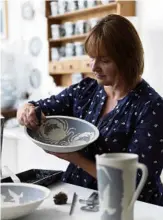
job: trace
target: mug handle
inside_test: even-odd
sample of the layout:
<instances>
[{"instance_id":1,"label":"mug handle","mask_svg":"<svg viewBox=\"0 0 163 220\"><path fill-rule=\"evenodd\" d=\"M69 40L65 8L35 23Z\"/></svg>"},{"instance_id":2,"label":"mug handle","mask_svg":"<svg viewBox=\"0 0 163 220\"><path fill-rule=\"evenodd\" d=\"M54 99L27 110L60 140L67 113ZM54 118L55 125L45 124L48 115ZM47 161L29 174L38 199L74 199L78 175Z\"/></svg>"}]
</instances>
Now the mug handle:
<instances>
[{"instance_id":1,"label":"mug handle","mask_svg":"<svg viewBox=\"0 0 163 220\"><path fill-rule=\"evenodd\" d=\"M137 187L136 191L135 191L133 196L128 207L128 209L132 208L134 204L134 203L137 199L144 185L148 175L148 170L146 166L147 165L145 165L141 163L137 163L137 169L141 169L142 171L142 175L139 185Z\"/></svg>"}]
</instances>

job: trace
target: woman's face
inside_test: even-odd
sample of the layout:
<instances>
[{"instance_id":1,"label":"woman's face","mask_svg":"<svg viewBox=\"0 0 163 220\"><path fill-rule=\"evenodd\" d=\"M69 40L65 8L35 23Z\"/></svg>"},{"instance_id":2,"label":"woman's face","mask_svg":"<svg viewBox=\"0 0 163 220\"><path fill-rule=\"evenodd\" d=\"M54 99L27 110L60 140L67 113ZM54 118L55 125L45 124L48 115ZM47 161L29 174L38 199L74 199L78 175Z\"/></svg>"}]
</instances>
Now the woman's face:
<instances>
[{"instance_id":1,"label":"woman's face","mask_svg":"<svg viewBox=\"0 0 163 220\"><path fill-rule=\"evenodd\" d=\"M119 80L120 74L118 69L115 63L115 62L108 57L102 56L104 57L99 57L91 58L91 68L99 84L106 86L113 86L117 84Z\"/></svg>"}]
</instances>

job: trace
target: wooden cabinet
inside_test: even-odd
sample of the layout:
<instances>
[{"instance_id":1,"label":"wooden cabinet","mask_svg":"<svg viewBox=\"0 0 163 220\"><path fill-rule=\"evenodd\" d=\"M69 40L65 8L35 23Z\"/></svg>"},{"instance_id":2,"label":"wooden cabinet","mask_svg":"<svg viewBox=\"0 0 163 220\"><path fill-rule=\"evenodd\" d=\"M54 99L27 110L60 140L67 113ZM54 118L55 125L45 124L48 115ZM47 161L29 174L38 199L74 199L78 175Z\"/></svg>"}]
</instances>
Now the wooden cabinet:
<instances>
[{"instance_id":1,"label":"wooden cabinet","mask_svg":"<svg viewBox=\"0 0 163 220\"><path fill-rule=\"evenodd\" d=\"M67 86L71 85L72 81L72 74L78 73L82 73L83 77L91 76L91 70L89 62L89 57L85 55L81 56L74 56L70 57L62 58L58 60L52 60L51 52L51 48L60 47L64 46L68 43L73 43L79 41L83 43L88 33L74 35L66 37L61 37L57 39L52 39L51 25L56 24L62 25L66 22L70 21L71 22L76 22L79 20L88 20L91 18L101 18L107 15L112 13L117 14L124 16L135 16L135 1L125 1L117 0L104 5L99 1L97 5L91 8L87 8L78 10L71 12L67 12L63 14L59 14L55 16L52 16L51 13L50 1L45 1L46 7L47 26L47 30L49 49L49 74L53 76L55 83L59 86Z\"/></svg>"}]
</instances>

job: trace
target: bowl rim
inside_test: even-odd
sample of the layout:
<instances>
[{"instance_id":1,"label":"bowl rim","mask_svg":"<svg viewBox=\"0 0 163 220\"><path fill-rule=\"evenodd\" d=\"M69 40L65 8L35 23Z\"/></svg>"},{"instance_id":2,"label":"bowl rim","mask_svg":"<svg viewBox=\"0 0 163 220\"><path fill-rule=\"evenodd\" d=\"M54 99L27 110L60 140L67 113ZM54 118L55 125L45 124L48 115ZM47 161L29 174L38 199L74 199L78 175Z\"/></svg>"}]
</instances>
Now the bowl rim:
<instances>
[{"instance_id":1,"label":"bowl rim","mask_svg":"<svg viewBox=\"0 0 163 220\"><path fill-rule=\"evenodd\" d=\"M28 188L32 188L39 189L45 193L44 197L42 199L38 199L34 201L28 202L26 202L22 204L14 204L13 202L14 206L12 205L10 206L6 205L2 205L1 203L1 208L4 209L19 208L17 207L21 208L22 206L22 208L28 205L37 204L35 203L41 202L48 198L50 196L51 192L51 190L43 186L35 184L29 183L16 183L12 182L14 183L0 183L0 189L3 186L23 186Z\"/></svg>"},{"instance_id":2,"label":"bowl rim","mask_svg":"<svg viewBox=\"0 0 163 220\"><path fill-rule=\"evenodd\" d=\"M83 122L83 123L87 124L94 129L95 135L93 139L89 142L89 145L98 139L100 133L97 127L91 123L83 119L82 119L75 117L68 116L58 115L55 115L51 116L46 116L47 119L60 118L71 119ZM25 127L24 126L25 133L32 141L36 143L41 145L45 145L50 147L54 147L60 149L62 147L67 147L65 146L58 145L43 143L45 142L41 142L32 138L28 133L27 130L29 128ZM82 147L86 145L84 144L78 144L74 146L70 146L73 147Z\"/></svg>"}]
</instances>

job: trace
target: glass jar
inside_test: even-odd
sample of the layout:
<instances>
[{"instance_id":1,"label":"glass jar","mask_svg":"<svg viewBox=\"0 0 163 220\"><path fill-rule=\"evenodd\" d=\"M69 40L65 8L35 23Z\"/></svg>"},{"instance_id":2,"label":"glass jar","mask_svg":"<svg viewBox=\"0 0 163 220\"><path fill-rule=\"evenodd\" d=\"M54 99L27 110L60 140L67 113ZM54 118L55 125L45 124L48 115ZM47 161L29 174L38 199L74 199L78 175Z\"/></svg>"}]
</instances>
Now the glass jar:
<instances>
[{"instance_id":1,"label":"glass jar","mask_svg":"<svg viewBox=\"0 0 163 220\"><path fill-rule=\"evenodd\" d=\"M68 6L68 10L71 12L72 11L78 10L79 8L79 2L81 1L73 0L69 0Z\"/></svg>"},{"instance_id":2,"label":"glass jar","mask_svg":"<svg viewBox=\"0 0 163 220\"><path fill-rule=\"evenodd\" d=\"M54 16L56 16L58 13L58 2L54 1L53 1L51 2L50 3L51 11L51 15Z\"/></svg>"},{"instance_id":3,"label":"glass jar","mask_svg":"<svg viewBox=\"0 0 163 220\"><path fill-rule=\"evenodd\" d=\"M65 46L63 46L59 48L59 52L60 58L63 57L65 57Z\"/></svg>"},{"instance_id":4,"label":"glass jar","mask_svg":"<svg viewBox=\"0 0 163 220\"><path fill-rule=\"evenodd\" d=\"M74 54L74 43L67 43L65 47L65 53L66 57L73 56Z\"/></svg>"},{"instance_id":5,"label":"glass jar","mask_svg":"<svg viewBox=\"0 0 163 220\"><path fill-rule=\"evenodd\" d=\"M75 49L75 54L76 56L80 56L84 55L84 47L82 42L76 42L74 43Z\"/></svg>"},{"instance_id":6,"label":"glass jar","mask_svg":"<svg viewBox=\"0 0 163 220\"><path fill-rule=\"evenodd\" d=\"M16 82L14 77L10 74L4 73L6 74L1 75L1 88L0 92L1 100L1 109L5 109L4 110L13 108L17 100L17 87Z\"/></svg>"},{"instance_id":7,"label":"glass jar","mask_svg":"<svg viewBox=\"0 0 163 220\"><path fill-rule=\"evenodd\" d=\"M54 25L51 25L51 30L52 38L54 39L58 39L60 36L60 25L56 24L52 24Z\"/></svg>"},{"instance_id":8,"label":"glass jar","mask_svg":"<svg viewBox=\"0 0 163 220\"><path fill-rule=\"evenodd\" d=\"M57 48L51 48L51 56L52 60L59 60L60 56L59 53L59 49Z\"/></svg>"},{"instance_id":9,"label":"glass jar","mask_svg":"<svg viewBox=\"0 0 163 220\"><path fill-rule=\"evenodd\" d=\"M95 18L97 17L89 19L89 24L91 30L98 22L99 20L99 18Z\"/></svg>"},{"instance_id":10,"label":"glass jar","mask_svg":"<svg viewBox=\"0 0 163 220\"><path fill-rule=\"evenodd\" d=\"M97 5L97 1L95 0L88 0L87 3L87 7L89 8L93 7Z\"/></svg>"},{"instance_id":11,"label":"glass jar","mask_svg":"<svg viewBox=\"0 0 163 220\"><path fill-rule=\"evenodd\" d=\"M78 2L78 6L80 10L81 9L87 8L87 0L79 0ZM90 0L88 0L88 1L89 1Z\"/></svg>"},{"instance_id":12,"label":"glass jar","mask_svg":"<svg viewBox=\"0 0 163 220\"><path fill-rule=\"evenodd\" d=\"M85 20L78 20L75 25L75 34L82 34L87 33L88 30L87 25L87 21Z\"/></svg>"},{"instance_id":13,"label":"glass jar","mask_svg":"<svg viewBox=\"0 0 163 220\"><path fill-rule=\"evenodd\" d=\"M74 35L74 26L73 22L65 22L64 25L65 32L65 36L68 37Z\"/></svg>"}]
</instances>

